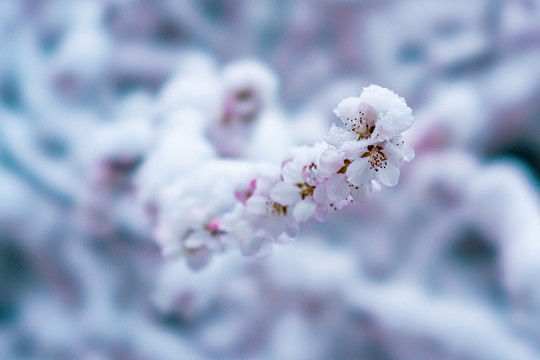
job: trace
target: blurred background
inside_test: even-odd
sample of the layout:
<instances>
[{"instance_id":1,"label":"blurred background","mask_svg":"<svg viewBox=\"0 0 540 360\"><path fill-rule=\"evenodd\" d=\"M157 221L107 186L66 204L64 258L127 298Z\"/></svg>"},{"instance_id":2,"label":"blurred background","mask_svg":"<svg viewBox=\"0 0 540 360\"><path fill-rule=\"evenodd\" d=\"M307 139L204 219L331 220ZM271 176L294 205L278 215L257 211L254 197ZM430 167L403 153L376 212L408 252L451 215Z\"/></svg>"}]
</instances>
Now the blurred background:
<instances>
[{"instance_id":1,"label":"blurred background","mask_svg":"<svg viewBox=\"0 0 540 360\"><path fill-rule=\"evenodd\" d=\"M302 1L260 0L152 0L0 0L0 359L320 359L419 360L426 359L540 360L540 0L324 0ZM399 185L381 191L365 204L354 204L321 223L306 223L297 242L277 247L268 260L245 258L233 251L216 257L205 270L193 272L183 260L165 259L154 242L149 221L139 211L138 180L147 155L168 130L159 119L181 102L204 103L219 85L214 75L230 63L244 58L257 59L274 72L280 84L272 106L280 131L266 133L268 142L251 144L252 151L235 157L272 161L289 146L319 142L335 119L332 110L342 98L359 95L363 87L372 83L390 88L406 99L417 120L405 137L416 150L416 158L403 167ZM190 156L189 152L171 153L173 160Z\"/></svg>"}]
</instances>

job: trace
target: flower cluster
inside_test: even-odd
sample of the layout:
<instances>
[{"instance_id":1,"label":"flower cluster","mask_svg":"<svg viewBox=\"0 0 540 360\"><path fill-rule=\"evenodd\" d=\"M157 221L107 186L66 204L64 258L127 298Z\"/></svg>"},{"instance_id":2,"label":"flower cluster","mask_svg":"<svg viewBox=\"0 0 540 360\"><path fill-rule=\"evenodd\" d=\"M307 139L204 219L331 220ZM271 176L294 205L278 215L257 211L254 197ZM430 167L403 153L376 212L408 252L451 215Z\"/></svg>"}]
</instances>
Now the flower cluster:
<instances>
[{"instance_id":1,"label":"flower cluster","mask_svg":"<svg viewBox=\"0 0 540 360\"><path fill-rule=\"evenodd\" d=\"M397 184L401 165L414 157L414 151L403 141L401 133L411 127L413 120L411 111L404 100L388 89L373 85L364 89L360 97L353 97L343 100L334 111L346 127L332 126L325 140L314 145L294 148L279 167L267 164L256 164L244 163L237 160L222 160L207 163L200 172L190 174L191 182L184 179L173 186L166 196L170 210L165 209L157 234L158 241L166 253L182 253L193 268L199 268L208 262L212 253L238 247L244 255L265 255L274 243L288 242L298 234L300 224L311 218L322 222L330 210L338 210L354 201L366 201L376 185L393 186Z\"/></svg>"}]
</instances>

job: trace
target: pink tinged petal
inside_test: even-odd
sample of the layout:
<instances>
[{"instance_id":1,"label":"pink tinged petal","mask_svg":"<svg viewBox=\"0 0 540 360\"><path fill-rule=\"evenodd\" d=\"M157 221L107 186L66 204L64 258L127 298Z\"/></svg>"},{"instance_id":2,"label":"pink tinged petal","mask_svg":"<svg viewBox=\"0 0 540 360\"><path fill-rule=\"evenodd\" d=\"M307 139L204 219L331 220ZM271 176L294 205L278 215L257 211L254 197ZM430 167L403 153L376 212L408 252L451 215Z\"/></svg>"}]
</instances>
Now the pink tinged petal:
<instances>
[{"instance_id":1,"label":"pink tinged petal","mask_svg":"<svg viewBox=\"0 0 540 360\"><path fill-rule=\"evenodd\" d=\"M350 183L356 186L370 182L370 166L369 162L367 158L359 158L351 163L348 167L346 173L349 183Z\"/></svg>"},{"instance_id":2,"label":"pink tinged petal","mask_svg":"<svg viewBox=\"0 0 540 360\"><path fill-rule=\"evenodd\" d=\"M295 206L293 211L293 215L296 220L300 222L303 222L307 220L312 216L315 211L317 207L317 205L314 201L314 200L310 198L306 198L306 199L298 202Z\"/></svg>"},{"instance_id":3,"label":"pink tinged petal","mask_svg":"<svg viewBox=\"0 0 540 360\"><path fill-rule=\"evenodd\" d=\"M382 184L390 187L395 186L398 182L400 172L399 168L389 165L385 168L381 168L377 169L380 171L376 172L375 173L375 179L381 183Z\"/></svg>"},{"instance_id":4,"label":"pink tinged petal","mask_svg":"<svg viewBox=\"0 0 540 360\"><path fill-rule=\"evenodd\" d=\"M359 104L358 108L358 112L362 112L364 114L363 117L364 121L366 121L369 126L374 126L376 123L378 118L377 111L370 105L367 103L363 102Z\"/></svg>"},{"instance_id":5,"label":"pink tinged petal","mask_svg":"<svg viewBox=\"0 0 540 360\"><path fill-rule=\"evenodd\" d=\"M255 191L256 187L256 179L253 179L250 183L248 189L243 189L235 191L235 196L237 200L244 204L245 204L248 199L252 196Z\"/></svg>"},{"instance_id":6,"label":"pink tinged petal","mask_svg":"<svg viewBox=\"0 0 540 360\"><path fill-rule=\"evenodd\" d=\"M320 181L319 174L319 170L311 164L303 167L302 172L303 183L304 182L311 186L317 186L321 180Z\"/></svg>"},{"instance_id":7,"label":"pink tinged petal","mask_svg":"<svg viewBox=\"0 0 540 360\"><path fill-rule=\"evenodd\" d=\"M328 212L328 206L326 205L318 204L315 211L314 212L313 217L316 221L321 222L323 222Z\"/></svg>"},{"instance_id":8,"label":"pink tinged petal","mask_svg":"<svg viewBox=\"0 0 540 360\"><path fill-rule=\"evenodd\" d=\"M289 183L283 182L279 182L274 186L270 192L270 198L274 201L282 205L288 206L297 203L301 198L301 193L299 188L295 185Z\"/></svg>"},{"instance_id":9,"label":"pink tinged petal","mask_svg":"<svg viewBox=\"0 0 540 360\"><path fill-rule=\"evenodd\" d=\"M333 174L338 172L344 165L344 161L343 154L338 150L333 148L329 148L322 152L319 159L319 166L322 171L328 174Z\"/></svg>"},{"instance_id":10,"label":"pink tinged petal","mask_svg":"<svg viewBox=\"0 0 540 360\"><path fill-rule=\"evenodd\" d=\"M343 208L349 204L351 200L350 201L350 197L348 197L348 198L336 201L335 203L334 201L334 209L339 210Z\"/></svg>"},{"instance_id":11,"label":"pink tinged petal","mask_svg":"<svg viewBox=\"0 0 540 360\"><path fill-rule=\"evenodd\" d=\"M219 220L217 219L212 219L207 225L209 231L214 232L218 232L220 230L219 225Z\"/></svg>"},{"instance_id":12,"label":"pink tinged petal","mask_svg":"<svg viewBox=\"0 0 540 360\"><path fill-rule=\"evenodd\" d=\"M313 193L313 199L314 199L316 203L326 205L330 203L330 200L328 199L327 188L327 181L324 182L319 184L315 189Z\"/></svg>"},{"instance_id":13,"label":"pink tinged petal","mask_svg":"<svg viewBox=\"0 0 540 360\"><path fill-rule=\"evenodd\" d=\"M351 195L354 201L361 202L367 201L372 191L372 187L371 182L366 183L366 184L358 186L358 188L355 187L351 189Z\"/></svg>"},{"instance_id":14,"label":"pink tinged petal","mask_svg":"<svg viewBox=\"0 0 540 360\"><path fill-rule=\"evenodd\" d=\"M327 190L328 198L332 201L346 198L350 192L349 185L347 181L347 176L344 174L337 174L330 177L328 181Z\"/></svg>"},{"instance_id":15,"label":"pink tinged petal","mask_svg":"<svg viewBox=\"0 0 540 360\"><path fill-rule=\"evenodd\" d=\"M282 168L282 177L285 182L293 184L299 183L303 183L304 182L302 174L302 169L294 164L291 160L290 162L285 163Z\"/></svg>"}]
</instances>

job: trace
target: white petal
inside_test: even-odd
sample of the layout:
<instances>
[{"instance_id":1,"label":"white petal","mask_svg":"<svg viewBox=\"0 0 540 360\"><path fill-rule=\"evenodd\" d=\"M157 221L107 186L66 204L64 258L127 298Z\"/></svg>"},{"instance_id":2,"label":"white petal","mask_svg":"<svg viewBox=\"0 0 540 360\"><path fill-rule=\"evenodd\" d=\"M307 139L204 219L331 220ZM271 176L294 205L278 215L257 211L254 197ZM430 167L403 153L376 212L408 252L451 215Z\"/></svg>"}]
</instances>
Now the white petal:
<instances>
[{"instance_id":1,"label":"white petal","mask_svg":"<svg viewBox=\"0 0 540 360\"><path fill-rule=\"evenodd\" d=\"M289 183L283 182L279 182L274 186L270 192L270 198L274 201L282 205L293 205L301 199L301 193L299 188L295 185Z\"/></svg>"},{"instance_id":2,"label":"white petal","mask_svg":"<svg viewBox=\"0 0 540 360\"><path fill-rule=\"evenodd\" d=\"M389 165L385 168L379 168L377 172L375 172L375 179L381 183L382 184L390 187L395 186L398 182L400 172L399 168Z\"/></svg>"},{"instance_id":3,"label":"white petal","mask_svg":"<svg viewBox=\"0 0 540 360\"><path fill-rule=\"evenodd\" d=\"M387 159L389 164L393 164L392 165L397 167L401 166L404 160L404 156L400 147L395 144L391 142L385 142L383 146L383 151L382 151Z\"/></svg>"},{"instance_id":4,"label":"white petal","mask_svg":"<svg viewBox=\"0 0 540 360\"><path fill-rule=\"evenodd\" d=\"M308 220L313 214L317 206L315 202L314 202L312 198L308 198L306 199L298 202L295 206L293 211L293 215L296 220L300 222L302 222Z\"/></svg>"},{"instance_id":5,"label":"white petal","mask_svg":"<svg viewBox=\"0 0 540 360\"><path fill-rule=\"evenodd\" d=\"M344 165L344 161L343 154L335 148L330 148L323 151L319 159L319 166L321 170L327 174L333 174L338 172Z\"/></svg>"},{"instance_id":6,"label":"white petal","mask_svg":"<svg viewBox=\"0 0 540 360\"><path fill-rule=\"evenodd\" d=\"M330 177L328 181L327 190L328 198L332 201L346 198L350 192L349 185L347 181L347 176L344 174L337 174Z\"/></svg>"},{"instance_id":7,"label":"white petal","mask_svg":"<svg viewBox=\"0 0 540 360\"><path fill-rule=\"evenodd\" d=\"M360 102L358 97L350 97L341 101L333 112L339 117L343 124L349 128L352 128L353 119L358 117L358 109Z\"/></svg>"},{"instance_id":8,"label":"white petal","mask_svg":"<svg viewBox=\"0 0 540 360\"><path fill-rule=\"evenodd\" d=\"M413 148L406 143L402 143L400 146L402 149L402 151L404 158L405 161L409 161L413 160L415 156L415 152Z\"/></svg>"},{"instance_id":9,"label":"white petal","mask_svg":"<svg viewBox=\"0 0 540 360\"><path fill-rule=\"evenodd\" d=\"M317 205L316 209L313 215L313 217L316 221L320 222L324 221L325 218L328 212L328 206L319 204L320 205Z\"/></svg>"},{"instance_id":10,"label":"white petal","mask_svg":"<svg viewBox=\"0 0 540 360\"><path fill-rule=\"evenodd\" d=\"M315 189L313 193L313 199L319 204L323 204L327 205L330 202L328 198L327 189L327 181L324 182L319 184Z\"/></svg>"},{"instance_id":11,"label":"white petal","mask_svg":"<svg viewBox=\"0 0 540 360\"><path fill-rule=\"evenodd\" d=\"M290 162L285 163L282 168L282 176L284 181L293 184L300 183L304 182L302 175L302 167L299 167L298 164L297 164L292 161L288 161Z\"/></svg>"},{"instance_id":12,"label":"white petal","mask_svg":"<svg viewBox=\"0 0 540 360\"><path fill-rule=\"evenodd\" d=\"M376 124L378 117L377 111L369 104L365 102L361 102L358 107L358 112L362 112L364 114L362 117L365 122L370 126L374 126Z\"/></svg>"},{"instance_id":13,"label":"white petal","mask_svg":"<svg viewBox=\"0 0 540 360\"><path fill-rule=\"evenodd\" d=\"M368 183L370 180L370 167L369 162L367 158L359 158L351 163L348 167L346 172L348 179L350 183L357 186L359 185Z\"/></svg>"},{"instance_id":14,"label":"white petal","mask_svg":"<svg viewBox=\"0 0 540 360\"><path fill-rule=\"evenodd\" d=\"M371 182L368 182L368 183L358 186L358 188L355 187L351 189L351 195L355 202L356 201L363 202L367 200L369 197L372 191L372 187Z\"/></svg>"},{"instance_id":15,"label":"white petal","mask_svg":"<svg viewBox=\"0 0 540 360\"><path fill-rule=\"evenodd\" d=\"M253 196L248 199L246 203L246 210L249 215L262 215L266 214L267 210L267 203L269 199L263 196L257 195L258 196Z\"/></svg>"}]
</instances>

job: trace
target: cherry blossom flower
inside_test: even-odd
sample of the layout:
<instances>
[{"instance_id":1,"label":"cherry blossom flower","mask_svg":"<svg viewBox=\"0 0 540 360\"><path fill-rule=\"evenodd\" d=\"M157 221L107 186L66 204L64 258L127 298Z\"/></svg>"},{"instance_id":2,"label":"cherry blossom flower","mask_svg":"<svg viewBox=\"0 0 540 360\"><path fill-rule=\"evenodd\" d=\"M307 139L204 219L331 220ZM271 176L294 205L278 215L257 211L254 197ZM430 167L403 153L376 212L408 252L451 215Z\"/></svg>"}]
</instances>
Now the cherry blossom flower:
<instances>
[{"instance_id":1,"label":"cherry blossom flower","mask_svg":"<svg viewBox=\"0 0 540 360\"><path fill-rule=\"evenodd\" d=\"M346 126L348 131L352 133L356 136L356 140L367 140L371 143L390 139L406 130L412 125L413 119L411 110L403 99L390 90L375 85L371 85L363 89L362 94L358 97L351 97L343 100L336 108L334 112Z\"/></svg>"},{"instance_id":2,"label":"cherry blossom flower","mask_svg":"<svg viewBox=\"0 0 540 360\"><path fill-rule=\"evenodd\" d=\"M336 210L340 209L349 202L349 197L351 197L356 201L366 201L372 189L370 182L360 186L351 184L348 180L346 173L348 167L352 162L345 153L334 148L329 148L321 154L320 162L322 171L329 175L325 183L321 184L315 197L319 200L325 197L331 202L330 206Z\"/></svg>"},{"instance_id":3,"label":"cherry blossom flower","mask_svg":"<svg viewBox=\"0 0 540 360\"><path fill-rule=\"evenodd\" d=\"M307 147L297 148L292 159L285 162L282 167L282 181L280 181L271 189L270 196L272 200L284 205L289 206L293 208L293 215L296 220L301 222L306 220L313 216L317 220L322 222L328 210L328 204L325 200L319 202L315 199L314 194L316 188L324 179L324 174L319 171L319 167L318 160L320 155L328 146L323 143L319 143L312 147Z\"/></svg>"},{"instance_id":4,"label":"cherry blossom flower","mask_svg":"<svg viewBox=\"0 0 540 360\"><path fill-rule=\"evenodd\" d=\"M273 186L279 181L277 176L275 177L259 177L256 182L256 188L254 193L246 202L246 215L251 224L256 228L264 229L270 235L276 237L284 233L292 237L296 236L298 232L298 223L293 216L290 206L271 199L270 192Z\"/></svg>"}]
</instances>

